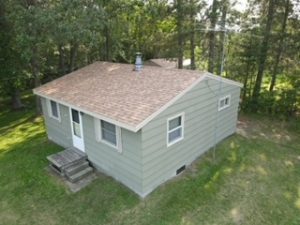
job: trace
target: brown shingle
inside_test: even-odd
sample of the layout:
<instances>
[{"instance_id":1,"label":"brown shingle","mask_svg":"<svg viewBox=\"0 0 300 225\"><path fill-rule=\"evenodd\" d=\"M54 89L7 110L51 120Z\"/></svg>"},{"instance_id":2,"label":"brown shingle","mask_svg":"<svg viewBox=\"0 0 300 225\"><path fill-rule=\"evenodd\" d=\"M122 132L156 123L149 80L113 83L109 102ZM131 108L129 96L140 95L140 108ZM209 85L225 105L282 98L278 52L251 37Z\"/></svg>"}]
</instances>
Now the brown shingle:
<instances>
[{"instance_id":1,"label":"brown shingle","mask_svg":"<svg viewBox=\"0 0 300 225\"><path fill-rule=\"evenodd\" d=\"M173 69L165 69L158 67L146 66L139 72L133 70L135 66L128 64L123 64L103 62L96 62L92 64L39 87L34 90L36 94L44 96L67 103L71 105L104 117L135 127L151 115L192 84L199 78L205 74L203 73L194 71Z\"/></svg>"}]
</instances>

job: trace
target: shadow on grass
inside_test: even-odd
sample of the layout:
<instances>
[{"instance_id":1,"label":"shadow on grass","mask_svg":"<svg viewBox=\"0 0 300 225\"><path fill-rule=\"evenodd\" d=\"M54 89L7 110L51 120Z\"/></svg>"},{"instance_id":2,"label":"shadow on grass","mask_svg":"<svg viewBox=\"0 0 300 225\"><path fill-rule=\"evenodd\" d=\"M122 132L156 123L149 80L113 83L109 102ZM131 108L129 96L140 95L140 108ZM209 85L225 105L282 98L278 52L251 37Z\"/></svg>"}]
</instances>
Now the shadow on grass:
<instances>
[{"instance_id":1,"label":"shadow on grass","mask_svg":"<svg viewBox=\"0 0 300 225\"><path fill-rule=\"evenodd\" d=\"M43 123L41 119L34 119L29 115L26 119L19 118L12 126L10 118L7 121L6 129L0 140L0 194L1 198L0 205L0 223L8 224L97 224L106 222L112 219L114 214L122 210L128 209L139 202L139 198L127 188L108 177L102 176L85 189L75 194L69 192L67 188L49 175L45 168L48 164L46 156L62 150L62 148L53 143L48 141L43 127Z\"/></svg>"},{"instance_id":2,"label":"shadow on grass","mask_svg":"<svg viewBox=\"0 0 300 225\"><path fill-rule=\"evenodd\" d=\"M0 133L1 135L5 135L5 133L9 132L9 130L16 128L16 127L28 122L29 122L34 119L35 119L35 116L31 115L27 116L27 117L14 121L8 125L6 126L1 127L0 129ZM0 120L2 119L0 115Z\"/></svg>"},{"instance_id":3,"label":"shadow on grass","mask_svg":"<svg viewBox=\"0 0 300 225\"><path fill-rule=\"evenodd\" d=\"M34 120L36 116L32 111L31 109L21 109L23 110L15 111L9 111L11 110L2 111L0 114L0 134L3 135L4 135L4 131L6 133L8 132L16 127L31 121L32 120Z\"/></svg>"}]
</instances>

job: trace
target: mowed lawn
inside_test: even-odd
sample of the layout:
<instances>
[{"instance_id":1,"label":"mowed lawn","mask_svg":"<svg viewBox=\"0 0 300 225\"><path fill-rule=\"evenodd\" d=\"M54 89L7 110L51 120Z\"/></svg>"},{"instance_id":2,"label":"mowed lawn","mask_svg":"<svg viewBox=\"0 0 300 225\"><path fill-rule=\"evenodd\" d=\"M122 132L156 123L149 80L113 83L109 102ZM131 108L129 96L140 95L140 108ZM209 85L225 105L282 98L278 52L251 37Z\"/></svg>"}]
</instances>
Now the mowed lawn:
<instances>
[{"instance_id":1,"label":"mowed lawn","mask_svg":"<svg viewBox=\"0 0 300 225\"><path fill-rule=\"evenodd\" d=\"M78 193L72 193L57 179L49 174L46 169L48 163L46 159L48 155L59 151L63 149L47 140L42 118L36 118L32 110L17 112L0 112L0 225L24 224L29 225L39 224L56 225L121 224L135 225L178 224L186 225L217 224L247 224L251 225L260 224L267 225L282 224L293 225L300 224L300 137L295 128L291 130L289 124L263 118L241 117L248 122L246 128L251 131L247 138L236 134L228 138L218 145L214 160L212 150L199 159L181 175L155 190L146 199L142 200L127 188L107 176L102 175L90 185Z\"/></svg>"}]
</instances>

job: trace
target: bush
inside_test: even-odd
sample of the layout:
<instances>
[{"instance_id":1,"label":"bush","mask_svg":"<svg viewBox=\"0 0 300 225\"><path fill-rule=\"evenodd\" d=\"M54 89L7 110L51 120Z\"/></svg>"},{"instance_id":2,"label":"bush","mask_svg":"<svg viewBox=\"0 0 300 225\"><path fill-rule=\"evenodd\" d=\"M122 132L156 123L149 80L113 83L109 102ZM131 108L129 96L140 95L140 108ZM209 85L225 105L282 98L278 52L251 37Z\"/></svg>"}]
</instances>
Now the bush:
<instances>
[{"instance_id":1,"label":"bush","mask_svg":"<svg viewBox=\"0 0 300 225\"><path fill-rule=\"evenodd\" d=\"M283 119L291 117L297 117L297 113L299 109L299 99L297 98L298 94L296 89L284 89L280 90L277 90L272 92L272 93L266 90L263 91L260 96L258 103L257 102L255 106L248 97L242 104L242 109L245 111L251 111L254 107L257 108L259 113L271 115L275 116L280 117Z\"/></svg>"}]
</instances>

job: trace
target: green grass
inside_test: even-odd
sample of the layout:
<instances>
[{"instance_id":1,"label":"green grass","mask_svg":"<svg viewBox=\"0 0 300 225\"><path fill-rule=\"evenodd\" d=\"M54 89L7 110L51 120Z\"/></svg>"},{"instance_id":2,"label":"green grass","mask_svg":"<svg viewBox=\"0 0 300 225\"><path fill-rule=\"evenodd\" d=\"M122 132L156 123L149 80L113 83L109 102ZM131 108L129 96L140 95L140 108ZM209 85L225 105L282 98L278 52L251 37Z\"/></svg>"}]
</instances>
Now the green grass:
<instances>
[{"instance_id":1,"label":"green grass","mask_svg":"<svg viewBox=\"0 0 300 225\"><path fill-rule=\"evenodd\" d=\"M200 158L180 176L168 182L153 192L143 201L128 189L112 179L103 175L86 188L75 194L70 192L61 182L46 171L47 163L46 156L63 149L47 140L42 118L35 118L32 110L16 112L0 112L0 225L29 224L85 225L92 224L126 224L131 225L180 224L184 225L217 224L260 224L269 225L280 224L295 225L300 223L300 139L299 134L291 131L273 121L269 124L293 137L283 143L278 143L270 138L262 136L245 138L238 135L232 136L217 146L215 161L211 151ZM263 119L253 119L252 123L257 123ZM264 124L268 124L268 119L264 118Z\"/></svg>"}]
</instances>

